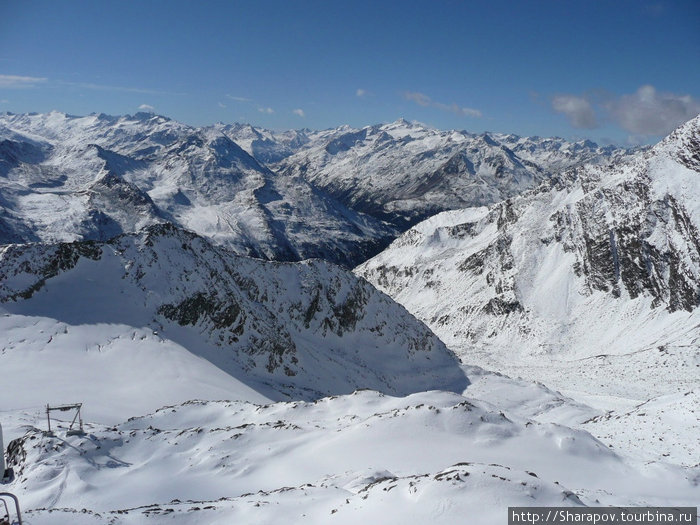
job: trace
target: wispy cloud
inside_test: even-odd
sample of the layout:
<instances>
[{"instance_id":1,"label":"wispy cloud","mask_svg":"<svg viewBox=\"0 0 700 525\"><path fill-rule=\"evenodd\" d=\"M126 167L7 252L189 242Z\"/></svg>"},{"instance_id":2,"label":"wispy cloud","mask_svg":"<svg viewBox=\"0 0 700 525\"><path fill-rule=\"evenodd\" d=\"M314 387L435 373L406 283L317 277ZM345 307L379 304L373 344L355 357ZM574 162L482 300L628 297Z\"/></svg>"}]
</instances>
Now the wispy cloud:
<instances>
[{"instance_id":1,"label":"wispy cloud","mask_svg":"<svg viewBox=\"0 0 700 525\"><path fill-rule=\"evenodd\" d=\"M551 104L553 109L558 113L565 115L573 127L578 128L589 129L597 127L598 123L595 111L590 101L585 98L573 95L559 95L552 98Z\"/></svg>"},{"instance_id":2,"label":"wispy cloud","mask_svg":"<svg viewBox=\"0 0 700 525\"><path fill-rule=\"evenodd\" d=\"M452 112L460 116L478 118L482 117L481 111L471 108L465 107L461 107L454 103L450 104L434 103L434 107L438 108L443 110Z\"/></svg>"},{"instance_id":3,"label":"wispy cloud","mask_svg":"<svg viewBox=\"0 0 700 525\"><path fill-rule=\"evenodd\" d=\"M151 112L151 113L155 111L155 109L153 106L146 104L142 104L137 108L142 111Z\"/></svg>"},{"instance_id":4,"label":"wispy cloud","mask_svg":"<svg viewBox=\"0 0 700 525\"><path fill-rule=\"evenodd\" d=\"M646 85L639 88L634 94L624 95L607 103L606 108L613 120L622 128L632 133L639 134L664 135L669 133L678 126L696 116L700 113L700 101L694 99L688 95L681 96L670 93L658 92L652 85Z\"/></svg>"},{"instance_id":5,"label":"wispy cloud","mask_svg":"<svg viewBox=\"0 0 700 525\"><path fill-rule=\"evenodd\" d=\"M218 105L221 108L226 108L227 106L221 102L219 100Z\"/></svg>"},{"instance_id":6,"label":"wispy cloud","mask_svg":"<svg viewBox=\"0 0 700 525\"><path fill-rule=\"evenodd\" d=\"M356 96L360 98L364 98L370 96L371 94L370 92L364 89L360 88L359 87L356 91Z\"/></svg>"},{"instance_id":7,"label":"wispy cloud","mask_svg":"<svg viewBox=\"0 0 700 525\"><path fill-rule=\"evenodd\" d=\"M305 117L305 113L302 108L301 110L300 108L298 109L294 109L292 113L300 117Z\"/></svg>"},{"instance_id":8,"label":"wispy cloud","mask_svg":"<svg viewBox=\"0 0 700 525\"><path fill-rule=\"evenodd\" d=\"M0 102L0 104L8 104L9 102L9 100L7 99L1 99Z\"/></svg>"},{"instance_id":9,"label":"wispy cloud","mask_svg":"<svg viewBox=\"0 0 700 525\"><path fill-rule=\"evenodd\" d=\"M260 107L259 106L258 111L265 114L273 114L274 112L274 110L270 107Z\"/></svg>"},{"instance_id":10,"label":"wispy cloud","mask_svg":"<svg viewBox=\"0 0 700 525\"><path fill-rule=\"evenodd\" d=\"M18 89L35 87L38 84L42 84L46 83L48 79L43 77L17 76L18 75L0 75L0 88L7 88Z\"/></svg>"},{"instance_id":11,"label":"wispy cloud","mask_svg":"<svg viewBox=\"0 0 700 525\"><path fill-rule=\"evenodd\" d=\"M421 93L415 92L405 92L403 97L407 100L412 101L421 106L425 107L430 106L432 101L427 95Z\"/></svg>"},{"instance_id":12,"label":"wispy cloud","mask_svg":"<svg viewBox=\"0 0 700 525\"><path fill-rule=\"evenodd\" d=\"M244 97L229 95L231 94L227 94L226 97L235 101L240 102L252 102L252 99Z\"/></svg>"},{"instance_id":13,"label":"wispy cloud","mask_svg":"<svg viewBox=\"0 0 700 525\"><path fill-rule=\"evenodd\" d=\"M587 95L557 95L551 99L552 108L557 112L565 115L573 126L579 128L594 128L600 126L601 120L597 115L602 115L602 120L612 122L621 128L637 136L666 135L678 126L700 113L700 102L689 95L681 95L657 91L653 85L643 85L635 93L618 96L609 95L599 96L595 99Z\"/></svg>"},{"instance_id":14,"label":"wispy cloud","mask_svg":"<svg viewBox=\"0 0 700 525\"><path fill-rule=\"evenodd\" d=\"M99 84L78 82L58 81L55 84L65 86L76 87L85 89L111 91L126 92L154 95L186 95L186 93L174 92L152 89L136 87L130 87Z\"/></svg>"},{"instance_id":15,"label":"wispy cloud","mask_svg":"<svg viewBox=\"0 0 700 525\"><path fill-rule=\"evenodd\" d=\"M432 107L444 111L451 112L459 116L478 118L482 117L482 112L476 109L460 106L455 103L447 104L435 101L434 101L427 95L417 92L404 92L403 95L405 99L424 107Z\"/></svg>"},{"instance_id":16,"label":"wispy cloud","mask_svg":"<svg viewBox=\"0 0 700 525\"><path fill-rule=\"evenodd\" d=\"M11 88L15 89L30 88L40 85L63 86L95 90L115 91L136 93L154 95L184 95L187 93L181 93L147 88L119 86L100 84L85 82L74 82L58 80L50 80L45 77L37 77L10 75L0 75L0 88Z\"/></svg>"}]
</instances>

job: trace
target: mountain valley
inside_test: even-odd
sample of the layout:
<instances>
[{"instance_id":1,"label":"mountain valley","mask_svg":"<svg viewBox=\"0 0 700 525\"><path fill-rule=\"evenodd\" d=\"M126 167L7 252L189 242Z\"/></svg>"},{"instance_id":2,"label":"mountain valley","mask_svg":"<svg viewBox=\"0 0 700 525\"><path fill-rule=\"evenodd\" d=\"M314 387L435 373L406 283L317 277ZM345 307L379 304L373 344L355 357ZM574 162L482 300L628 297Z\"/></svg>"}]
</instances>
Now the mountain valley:
<instances>
[{"instance_id":1,"label":"mountain valley","mask_svg":"<svg viewBox=\"0 0 700 525\"><path fill-rule=\"evenodd\" d=\"M601 147L591 142L435 129L405 120L357 129L271 131L240 123L195 128L154 114L77 117L56 113L0 116L0 364L4 374L0 416L14 478L5 488L19 496L27 524L222 523L459 523L504 523L508 506L693 506L700 496L700 204L700 116L690 121L652 148ZM83 402L84 434L67 434L70 422L59 414L47 435L45 404Z\"/></svg>"}]
</instances>

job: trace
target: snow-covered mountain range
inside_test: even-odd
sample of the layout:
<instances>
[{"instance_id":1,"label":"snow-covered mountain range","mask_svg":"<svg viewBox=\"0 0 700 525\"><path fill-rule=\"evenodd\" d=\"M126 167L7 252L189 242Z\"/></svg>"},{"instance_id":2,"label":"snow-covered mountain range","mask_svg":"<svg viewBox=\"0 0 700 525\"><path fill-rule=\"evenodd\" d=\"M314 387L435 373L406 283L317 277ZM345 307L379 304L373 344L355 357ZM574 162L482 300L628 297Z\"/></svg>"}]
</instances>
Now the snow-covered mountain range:
<instances>
[{"instance_id":1,"label":"snow-covered mountain range","mask_svg":"<svg viewBox=\"0 0 700 525\"><path fill-rule=\"evenodd\" d=\"M464 132L443 132L403 121L359 129L344 127L323 131L272 132L247 125L224 125L196 128L151 114L117 117L102 115L76 117L54 112L48 114L0 115L0 242L103 240L156 223L171 222L205 236L239 254L274 260L294 261L317 257L351 267L376 254L408 226L433 213L475 204L489 204L518 194L562 167L589 161L604 162L625 155L628 151L599 147L590 142L570 143L557 139L521 138L510 135L475 135Z\"/></svg>"},{"instance_id":2,"label":"snow-covered mountain range","mask_svg":"<svg viewBox=\"0 0 700 525\"><path fill-rule=\"evenodd\" d=\"M404 121L364 128L276 132L238 124L193 128L156 115L74 117L53 113L42 115L0 115L0 388L0 416L14 478L0 488L19 495L28 524L230 523L504 523L508 506L689 506L698 503L700 432L700 204L700 116L653 148L633 151L553 139L436 130ZM53 420L54 435L45 434L45 404L82 402L86 434L69 436L62 415ZM366 259L410 226L385 251L351 271L342 268Z\"/></svg>"},{"instance_id":3,"label":"snow-covered mountain range","mask_svg":"<svg viewBox=\"0 0 700 525\"><path fill-rule=\"evenodd\" d=\"M276 175L244 151L218 128L193 128L162 117L144 113L123 117L97 115L74 117L54 112L47 115L0 115L0 242L105 240L124 232L133 232L149 224L171 222L204 235L240 254L275 260L299 260L315 257L351 265L378 251L396 233L387 225L349 209L298 177Z\"/></svg>"},{"instance_id":4,"label":"snow-covered mountain range","mask_svg":"<svg viewBox=\"0 0 700 525\"><path fill-rule=\"evenodd\" d=\"M138 234L125 234L106 242L87 241L53 244L9 245L0 248L0 309L10 317L54 319L53 335L36 350L50 352L71 331L87 325L121 326L123 333L115 338L131 337L134 330L146 328L156 332L159 338L171 341L206 359L269 398L313 399L323 395L347 393L362 387L399 395L436 388L462 391L467 381L454 356L428 329L397 304L348 271L325 262L273 263L234 255L196 235L166 224L150 226ZM112 347L115 335L106 335L92 347Z\"/></svg>"},{"instance_id":5,"label":"snow-covered mountain range","mask_svg":"<svg viewBox=\"0 0 700 525\"><path fill-rule=\"evenodd\" d=\"M696 388L700 363L700 203L700 117L693 119L650 150L613 165L588 165L565 171L524 194L490 206L441 213L407 231L385 251L355 270L421 318L466 361L509 373L536 378L556 387L619 395L624 392L637 399Z\"/></svg>"},{"instance_id":6,"label":"snow-covered mountain range","mask_svg":"<svg viewBox=\"0 0 700 525\"><path fill-rule=\"evenodd\" d=\"M490 133L474 134L462 131L442 131L402 120L393 123L356 129L342 128L309 141L303 148L276 164L274 169L284 174L297 174L327 192L353 209L387 221L402 230L438 212L470 206L491 204L519 194L564 168L587 163L608 163L628 155L632 151L611 147L601 147L589 141L571 143L558 138L547 139Z\"/></svg>"}]
</instances>

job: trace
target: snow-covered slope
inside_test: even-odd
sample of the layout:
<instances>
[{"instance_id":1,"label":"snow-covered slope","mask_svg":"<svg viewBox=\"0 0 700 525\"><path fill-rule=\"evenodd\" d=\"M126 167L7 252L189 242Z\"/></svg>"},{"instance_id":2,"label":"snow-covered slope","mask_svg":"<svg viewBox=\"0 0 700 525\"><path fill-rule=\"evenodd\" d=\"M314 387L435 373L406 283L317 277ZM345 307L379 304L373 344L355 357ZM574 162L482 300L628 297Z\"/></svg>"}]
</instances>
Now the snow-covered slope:
<instances>
[{"instance_id":1,"label":"snow-covered slope","mask_svg":"<svg viewBox=\"0 0 700 525\"><path fill-rule=\"evenodd\" d=\"M570 170L521 195L490 207L470 208L438 214L412 228L379 255L355 270L393 297L432 328L466 362L542 383L576 400L576 405L525 380L517 387L509 378L469 372L471 383L466 394L537 419L542 408L548 408L544 416L591 433L619 453L657 468L668 463L684 466L690 479L697 479L700 426L700 233L700 116L684 125L654 148L613 166L591 165Z\"/></svg>"},{"instance_id":2,"label":"snow-covered slope","mask_svg":"<svg viewBox=\"0 0 700 525\"><path fill-rule=\"evenodd\" d=\"M169 225L155 225L136 235L123 235L105 243L87 241L49 245L8 245L0 248L0 311L4 312L3 361L22 358L29 352L43 353L49 360L54 351L65 352L64 345L76 345L73 350L99 362L102 350L139 345L145 328L157 333L157 338L204 358L266 397L306 399L370 388L398 395L437 388L459 391L468 383L453 354L424 326L393 301L347 271L319 260L300 263L271 263L233 255L202 238ZM25 337L39 323L43 335L31 334L32 344ZM32 369L16 380L31 384ZM77 331L88 338L82 345L72 332Z\"/></svg>"},{"instance_id":3,"label":"snow-covered slope","mask_svg":"<svg viewBox=\"0 0 700 525\"><path fill-rule=\"evenodd\" d=\"M405 233L381 254L356 270L423 320L449 345L470 362L508 373L536 378L557 388L579 389L589 393L624 395L645 401L649 396L683 392L697 385L700 335L700 163L700 117L687 123L655 147L615 166L590 166L573 169L522 195L493 206L453 211L434 216Z\"/></svg>"},{"instance_id":4,"label":"snow-covered slope","mask_svg":"<svg viewBox=\"0 0 700 525\"><path fill-rule=\"evenodd\" d=\"M192 128L165 118L149 114L121 117L101 115L74 117L54 112L47 115L0 115L0 243L41 241L106 240L120 233L137 231L145 225L169 221L197 232L241 254L276 260L296 260L319 257L346 265L353 265L375 253L397 233L387 225L349 209L299 177L274 174L234 143L220 127Z\"/></svg>"},{"instance_id":5,"label":"snow-covered slope","mask_svg":"<svg viewBox=\"0 0 700 525\"><path fill-rule=\"evenodd\" d=\"M351 267L377 253L405 228L436 212L473 205L489 204L520 194L559 168L589 162L606 162L625 155L627 151L601 147L589 142L571 143L558 139L523 138L510 135L487 134L477 135L459 131L439 131L402 120L355 130L347 126L321 131L304 130L276 132L239 124L194 128L154 114L114 117L101 114L81 118L54 112L46 114L0 114L0 243L41 241L106 240L120 233L137 231L145 225L169 221L194 231L241 254L267 259L296 261L315 256Z\"/></svg>"},{"instance_id":6,"label":"snow-covered slope","mask_svg":"<svg viewBox=\"0 0 700 525\"><path fill-rule=\"evenodd\" d=\"M305 147L316 140L321 140L328 132L314 131L307 129L284 131L280 132L256 127L249 124L225 124L219 123L214 126L237 144L257 160L267 165L278 162Z\"/></svg>"},{"instance_id":7,"label":"snow-covered slope","mask_svg":"<svg viewBox=\"0 0 700 525\"><path fill-rule=\"evenodd\" d=\"M601 148L591 142L572 143L559 139L522 138L513 135L485 134L478 135L460 131L440 131L400 119L394 123L355 129L343 128L315 137L293 154L280 161L275 167L282 173L298 174L354 209L389 221L402 230L437 212L469 206L491 204L516 195L535 185L558 169L588 162L601 163L625 156L628 151L612 148Z\"/></svg>"},{"instance_id":8,"label":"snow-covered slope","mask_svg":"<svg viewBox=\"0 0 700 525\"><path fill-rule=\"evenodd\" d=\"M587 164L608 164L616 162L633 152L645 148L636 148L628 149L611 146L601 146L589 140L583 140L572 142L556 137L547 138L539 137L526 137L510 134L493 133L491 137L515 153L519 158L533 163L553 173L578 165Z\"/></svg>"},{"instance_id":9,"label":"snow-covered slope","mask_svg":"<svg viewBox=\"0 0 700 525\"><path fill-rule=\"evenodd\" d=\"M90 241L0 245L0 367L2 371L1 418L16 478L2 489L19 494L29 524L222 523L503 523L513 505L696 505L699 467L698 312L700 125L697 118L651 151L628 160L625 153L551 140L435 131L403 122L370 128L275 133L239 125L194 129L151 115L76 118L53 114L2 117L0 149L0 229L4 241L107 239ZM267 257L304 257L322 240L321 256L337 259L334 250L358 250L358 239L380 239L383 225L356 212L365 205L398 224L409 224L422 214L463 204L462 198L498 199L519 194L542 179L544 184L498 204L443 213L416 226L393 244L390 250L356 270L405 303L467 360L544 382L555 388L462 364L428 328L366 281L325 261L266 262L235 255L221 245ZM318 156L319 166L344 165L349 179L365 154L367 179L331 198L302 170L286 171L291 160ZM87 435L66 436L67 422L54 421L55 436L44 435L44 405L83 401ZM247 153L287 167L276 175ZM550 179L550 170L592 162ZM207 239L173 225L183 223L212 237Z\"/></svg>"},{"instance_id":10,"label":"snow-covered slope","mask_svg":"<svg viewBox=\"0 0 700 525\"><path fill-rule=\"evenodd\" d=\"M402 399L365 391L338 397L322 398L312 403L294 402L259 405L243 402L192 401L110 426L88 424L86 436L65 436L65 424L52 438L33 428L10 446L9 459L17 477L10 487L21 498L33 523L193 523L355 523L359 521L410 524L471 522L488 525L504 522L508 505L691 505L697 493L693 480L676 467L629 462L586 433L557 425L507 417L484 403L446 392L423 392Z\"/></svg>"}]
</instances>

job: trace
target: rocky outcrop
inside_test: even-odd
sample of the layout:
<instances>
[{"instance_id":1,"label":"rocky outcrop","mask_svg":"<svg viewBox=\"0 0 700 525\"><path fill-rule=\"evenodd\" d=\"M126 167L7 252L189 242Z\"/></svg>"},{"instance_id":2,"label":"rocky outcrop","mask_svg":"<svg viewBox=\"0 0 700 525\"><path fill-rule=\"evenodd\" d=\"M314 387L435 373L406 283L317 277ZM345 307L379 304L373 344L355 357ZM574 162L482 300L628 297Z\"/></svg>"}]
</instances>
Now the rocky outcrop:
<instances>
[{"instance_id":1,"label":"rocky outcrop","mask_svg":"<svg viewBox=\"0 0 700 525\"><path fill-rule=\"evenodd\" d=\"M404 305L456 349L478 344L502 353L515 351L533 354L552 351L583 355L607 354L613 348L635 349L652 347L678 337L691 341L700 305L700 173L697 157L700 129L700 116L686 124L650 150L613 165L589 165L568 170L517 197L486 208L446 212L417 225L393 243L386 251L355 270Z\"/></svg>"},{"instance_id":2,"label":"rocky outcrop","mask_svg":"<svg viewBox=\"0 0 700 525\"><path fill-rule=\"evenodd\" d=\"M332 264L316 260L303 263L273 263L236 256L197 235L166 223L150 226L138 234L125 234L106 242L83 241L75 243L10 245L0 248L0 306L8 313L48 316L74 324L112 323L151 327L153 331L214 362L220 368L278 391L306 398L367 388L403 395L417 391L436 388L458 390L467 384L456 358L431 331L402 308L365 281Z\"/></svg>"}]
</instances>

